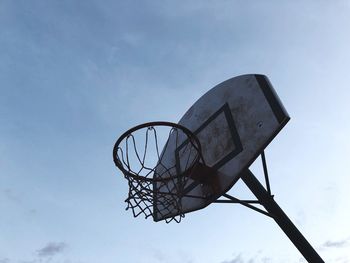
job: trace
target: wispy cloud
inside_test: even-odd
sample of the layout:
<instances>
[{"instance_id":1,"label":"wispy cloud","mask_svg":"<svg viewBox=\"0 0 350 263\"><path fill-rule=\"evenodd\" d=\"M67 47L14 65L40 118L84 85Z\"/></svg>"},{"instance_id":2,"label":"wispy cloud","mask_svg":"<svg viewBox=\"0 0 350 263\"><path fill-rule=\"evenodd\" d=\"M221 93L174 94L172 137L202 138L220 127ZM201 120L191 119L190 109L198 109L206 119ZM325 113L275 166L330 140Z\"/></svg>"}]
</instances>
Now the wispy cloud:
<instances>
[{"instance_id":1,"label":"wispy cloud","mask_svg":"<svg viewBox=\"0 0 350 263\"><path fill-rule=\"evenodd\" d=\"M192 258L190 253L187 252L189 251L178 250L174 251L173 250L174 254L165 253L162 251L158 249L152 249L154 248L151 249L153 256L154 262L162 262L166 263L171 262L177 262L192 263L194 262Z\"/></svg>"},{"instance_id":2,"label":"wispy cloud","mask_svg":"<svg viewBox=\"0 0 350 263\"><path fill-rule=\"evenodd\" d=\"M232 260L221 262L224 263L244 263L244 261L241 256L241 254L238 255L234 258Z\"/></svg>"},{"instance_id":3,"label":"wispy cloud","mask_svg":"<svg viewBox=\"0 0 350 263\"><path fill-rule=\"evenodd\" d=\"M1 260L0 258L0 263L10 263L10 260L7 258L2 258Z\"/></svg>"},{"instance_id":4,"label":"wispy cloud","mask_svg":"<svg viewBox=\"0 0 350 263\"><path fill-rule=\"evenodd\" d=\"M6 188L7 189L3 189L2 191L7 200L8 200L17 204L20 204L22 201L20 197L16 194L14 193L12 189Z\"/></svg>"},{"instance_id":5,"label":"wispy cloud","mask_svg":"<svg viewBox=\"0 0 350 263\"><path fill-rule=\"evenodd\" d=\"M265 257L263 259L262 257L262 262L266 263L271 262L273 262L272 259L273 258Z\"/></svg>"},{"instance_id":6,"label":"wispy cloud","mask_svg":"<svg viewBox=\"0 0 350 263\"><path fill-rule=\"evenodd\" d=\"M38 256L40 257L44 257L53 256L60 253L65 250L65 248L68 246L63 242L50 242L45 246L37 251Z\"/></svg>"},{"instance_id":7,"label":"wispy cloud","mask_svg":"<svg viewBox=\"0 0 350 263\"><path fill-rule=\"evenodd\" d=\"M234 259L224 261L221 263L253 263L255 262L254 258L253 258L246 260L243 258L241 254L238 255L233 258Z\"/></svg>"},{"instance_id":8,"label":"wispy cloud","mask_svg":"<svg viewBox=\"0 0 350 263\"><path fill-rule=\"evenodd\" d=\"M349 243L350 238L345 239L336 241L331 241L329 240L322 244L321 247L324 248L341 248L346 246L350 244Z\"/></svg>"},{"instance_id":9,"label":"wispy cloud","mask_svg":"<svg viewBox=\"0 0 350 263\"><path fill-rule=\"evenodd\" d=\"M159 262L166 262L166 257L162 251L158 250L154 250L153 253L154 258Z\"/></svg>"},{"instance_id":10,"label":"wispy cloud","mask_svg":"<svg viewBox=\"0 0 350 263\"><path fill-rule=\"evenodd\" d=\"M274 260L272 258L268 257L260 257L258 252L255 256L247 257L242 256L242 254L239 254L237 255L232 259L221 262L222 263L255 263L259 262L268 263L274 262Z\"/></svg>"}]
</instances>

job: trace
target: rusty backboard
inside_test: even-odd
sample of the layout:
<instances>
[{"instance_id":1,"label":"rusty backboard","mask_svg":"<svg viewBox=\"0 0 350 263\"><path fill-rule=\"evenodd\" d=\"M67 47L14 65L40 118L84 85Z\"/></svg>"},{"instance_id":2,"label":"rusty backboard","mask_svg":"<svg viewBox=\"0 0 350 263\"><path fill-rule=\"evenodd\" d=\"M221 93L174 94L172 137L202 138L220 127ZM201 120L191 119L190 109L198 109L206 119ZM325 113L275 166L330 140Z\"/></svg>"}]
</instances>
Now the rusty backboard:
<instances>
[{"instance_id":1,"label":"rusty backboard","mask_svg":"<svg viewBox=\"0 0 350 263\"><path fill-rule=\"evenodd\" d=\"M239 178L242 171L246 170L290 119L288 115L267 77L263 75L250 74L232 78L217 85L205 94L184 114L179 123L187 128L197 136L201 144L203 157L207 165L217 172L212 175L217 185L213 187L203 184L199 181L191 179L187 181L180 199L182 212L185 213L203 208L215 200L230 189ZM178 211L174 211L164 215L157 212L159 208L154 206L154 220L157 221L174 216ZM179 154L177 158L169 157L174 155L172 151L169 155L168 163L179 162L178 166L181 173L181 159L188 157L183 157ZM179 148L171 150L179 153L187 143L185 139ZM167 159L167 153L164 153L164 158ZM154 198L161 198L155 194Z\"/></svg>"}]
</instances>

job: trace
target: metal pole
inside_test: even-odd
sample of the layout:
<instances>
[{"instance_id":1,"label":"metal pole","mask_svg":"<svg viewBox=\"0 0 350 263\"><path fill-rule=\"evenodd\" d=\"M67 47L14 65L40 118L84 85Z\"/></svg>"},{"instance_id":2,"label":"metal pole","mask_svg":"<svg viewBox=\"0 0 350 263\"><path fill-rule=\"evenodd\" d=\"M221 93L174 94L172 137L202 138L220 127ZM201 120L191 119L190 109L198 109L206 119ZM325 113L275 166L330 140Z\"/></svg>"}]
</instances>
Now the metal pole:
<instances>
[{"instance_id":1,"label":"metal pole","mask_svg":"<svg viewBox=\"0 0 350 263\"><path fill-rule=\"evenodd\" d=\"M272 217L300 252L308 262L315 263L325 263L322 259L293 223L274 200L272 196L267 192L263 186L254 175L250 170L246 170L246 171L242 173L241 178L248 187L265 208L272 216Z\"/></svg>"}]
</instances>

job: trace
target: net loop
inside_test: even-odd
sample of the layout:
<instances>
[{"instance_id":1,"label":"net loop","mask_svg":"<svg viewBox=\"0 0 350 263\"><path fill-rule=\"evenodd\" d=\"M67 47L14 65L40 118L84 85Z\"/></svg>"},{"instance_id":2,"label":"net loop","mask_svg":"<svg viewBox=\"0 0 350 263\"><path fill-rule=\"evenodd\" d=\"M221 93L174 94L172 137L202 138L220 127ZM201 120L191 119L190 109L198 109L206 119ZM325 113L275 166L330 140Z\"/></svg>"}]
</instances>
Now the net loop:
<instances>
[{"instance_id":1,"label":"net loop","mask_svg":"<svg viewBox=\"0 0 350 263\"><path fill-rule=\"evenodd\" d=\"M113 158L116 165L123 173L128 182L129 189L128 196L125 201L127 204L126 210L132 210L133 216L143 215L147 218L152 217L156 222L160 219L165 219L167 223L174 221L179 223L184 216L182 209L182 199L184 196L184 189L192 170L199 161L203 159L201 155L201 148L198 138L188 129L178 124L167 122L150 122L135 127L129 130L119 137L115 145L113 151Z\"/></svg>"}]
</instances>

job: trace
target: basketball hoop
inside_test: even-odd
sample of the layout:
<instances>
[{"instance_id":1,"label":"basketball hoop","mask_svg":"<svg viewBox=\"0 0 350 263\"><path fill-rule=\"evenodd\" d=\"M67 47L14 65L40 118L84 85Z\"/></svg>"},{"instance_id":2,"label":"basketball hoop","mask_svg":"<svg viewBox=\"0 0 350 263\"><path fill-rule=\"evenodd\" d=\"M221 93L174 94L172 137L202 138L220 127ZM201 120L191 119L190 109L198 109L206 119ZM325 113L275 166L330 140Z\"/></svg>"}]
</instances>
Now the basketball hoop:
<instances>
[{"instance_id":1,"label":"basketball hoop","mask_svg":"<svg viewBox=\"0 0 350 263\"><path fill-rule=\"evenodd\" d=\"M192 212L203 208L213 203L237 203L273 218L301 253L308 262L324 262L275 201L271 193L264 150L286 124L290 118L267 77L259 74L248 74L229 79L219 84L199 98L183 116L177 124L168 122L152 122L139 125L125 132L117 141L113 150L113 158L116 165L123 173L128 182L129 188L127 203L127 209L131 209L135 218L142 214L147 218L152 216L154 221L175 221L179 223L186 213ZM227 193L240 178L255 196L258 200L240 200ZM260 154L263 164L266 185L266 189L248 168ZM260 209L257 205L262 205L266 209ZM161 132L166 127L166 132ZM163 143L160 138L165 138Z\"/></svg>"},{"instance_id":2,"label":"basketball hoop","mask_svg":"<svg viewBox=\"0 0 350 263\"><path fill-rule=\"evenodd\" d=\"M127 210L132 209L134 218L142 214L147 218L151 216L155 219L155 214L165 217L167 223L173 220L179 223L184 216L182 209L181 199L184 194L184 187L193 169L202 159L200 142L196 136L189 130L185 127L171 122L149 122L130 129L120 136L115 145L113 151L113 159L116 166L123 172L124 176L128 181L129 188L128 197L125 201L127 204ZM162 135L166 137L163 146L159 136ZM179 158L187 162L178 163ZM162 152L158 151L161 146ZM181 151L176 151L181 147Z\"/></svg>"}]
</instances>

